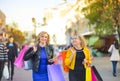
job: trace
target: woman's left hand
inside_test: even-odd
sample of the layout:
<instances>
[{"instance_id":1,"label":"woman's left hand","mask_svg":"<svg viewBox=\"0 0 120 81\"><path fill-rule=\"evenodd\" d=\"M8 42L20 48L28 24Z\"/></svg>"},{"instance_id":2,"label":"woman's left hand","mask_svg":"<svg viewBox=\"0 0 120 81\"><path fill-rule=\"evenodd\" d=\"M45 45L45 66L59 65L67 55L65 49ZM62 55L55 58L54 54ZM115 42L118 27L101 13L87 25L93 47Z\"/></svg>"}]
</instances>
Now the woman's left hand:
<instances>
[{"instance_id":1,"label":"woman's left hand","mask_svg":"<svg viewBox=\"0 0 120 81\"><path fill-rule=\"evenodd\" d=\"M88 60L84 59L82 63L84 64L88 63Z\"/></svg>"},{"instance_id":2,"label":"woman's left hand","mask_svg":"<svg viewBox=\"0 0 120 81\"><path fill-rule=\"evenodd\" d=\"M47 60L51 63L53 63L55 61L52 59Z\"/></svg>"},{"instance_id":3,"label":"woman's left hand","mask_svg":"<svg viewBox=\"0 0 120 81\"><path fill-rule=\"evenodd\" d=\"M83 64L86 64L87 66L91 66L91 65L87 59L84 59Z\"/></svg>"}]
</instances>

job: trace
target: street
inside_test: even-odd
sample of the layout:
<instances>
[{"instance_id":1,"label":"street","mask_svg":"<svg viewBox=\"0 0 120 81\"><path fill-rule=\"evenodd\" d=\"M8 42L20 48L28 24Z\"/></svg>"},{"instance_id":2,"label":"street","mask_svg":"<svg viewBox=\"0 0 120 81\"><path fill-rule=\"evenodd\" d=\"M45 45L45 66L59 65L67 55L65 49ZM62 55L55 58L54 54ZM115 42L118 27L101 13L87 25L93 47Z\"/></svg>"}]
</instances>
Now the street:
<instances>
[{"instance_id":1,"label":"street","mask_svg":"<svg viewBox=\"0 0 120 81\"><path fill-rule=\"evenodd\" d=\"M93 64L91 65L95 65L98 71L103 79L103 81L120 81L120 62L118 63L117 72L117 77L113 77L112 72L112 65L110 61L109 62L109 57L95 57L93 60ZM32 77L31 73L33 73L31 71L27 71L19 68L15 68L14 80L12 81L32 81ZM66 81L68 81L67 74L68 73L64 73L64 74ZM3 77L2 81L7 81L9 80L5 80Z\"/></svg>"}]
</instances>

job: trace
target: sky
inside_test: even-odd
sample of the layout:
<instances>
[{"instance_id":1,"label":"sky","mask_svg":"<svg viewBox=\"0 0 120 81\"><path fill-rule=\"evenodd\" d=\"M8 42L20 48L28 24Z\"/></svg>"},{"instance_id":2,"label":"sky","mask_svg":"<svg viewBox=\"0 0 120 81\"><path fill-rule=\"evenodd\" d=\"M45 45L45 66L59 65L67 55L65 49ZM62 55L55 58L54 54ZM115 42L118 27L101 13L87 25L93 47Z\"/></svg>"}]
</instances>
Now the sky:
<instances>
[{"instance_id":1,"label":"sky","mask_svg":"<svg viewBox=\"0 0 120 81\"><path fill-rule=\"evenodd\" d=\"M28 30L32 30L32 26L33 26L32 20L31 22L32 17L36 18L36 21L40 21L43 17L43 10L46 8L50 8L60 4L62 0L0 0L0 9L6 16L6 23L8 24L14 22L18 23L18 27L19 25L23 31L27 29ZM72 2L77 0L67 0L67 2Z\"/></svg>"}]
</instances>

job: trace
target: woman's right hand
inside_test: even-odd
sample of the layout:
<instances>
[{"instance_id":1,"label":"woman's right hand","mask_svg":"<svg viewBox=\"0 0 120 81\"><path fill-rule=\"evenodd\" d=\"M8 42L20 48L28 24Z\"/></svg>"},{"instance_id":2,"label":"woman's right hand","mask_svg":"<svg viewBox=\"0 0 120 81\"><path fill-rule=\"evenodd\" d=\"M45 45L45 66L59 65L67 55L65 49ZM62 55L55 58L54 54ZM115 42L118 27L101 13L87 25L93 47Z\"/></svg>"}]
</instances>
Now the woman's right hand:
<instances>
[{"instance_id":1,"label":"woman's right hand","mask_svg":"<svg viewBox=\"0 0 120 81\"><path fill-rule=\"evenodd\" d=\"M54 59L49 59L48 61L51 63L55 62L54 61Z\"/></svg>"},{"instance_id":2,"label":"woman's right hand","mask_svg":"<svg viewBox=\"0 0 120 81\"><path fill-rule=\"evenodd\" d=\"M37 50L37 48L34 44L33 49L35 53Z\"/></svg>"},{"instance_id":3,"label":"woman's right hand","mask_svg":"<svg viewBox=\"0 0 120 81\"><path fill-rule=\"evenodd\" d=\"M70 49L73 55L75 54L76 50L72 47L70 47Z\"/></svg>"},{"instance_id":4,"label":"woman's right hand","mask_svg":"<svg viewBox=\"0 0 120 81\"><path fill-rule=\"evenodd\" d=\"M70 47L71 52L72 52L70 57L71 61L76 51L73 47Z\"/></svg>"}]
</instances>

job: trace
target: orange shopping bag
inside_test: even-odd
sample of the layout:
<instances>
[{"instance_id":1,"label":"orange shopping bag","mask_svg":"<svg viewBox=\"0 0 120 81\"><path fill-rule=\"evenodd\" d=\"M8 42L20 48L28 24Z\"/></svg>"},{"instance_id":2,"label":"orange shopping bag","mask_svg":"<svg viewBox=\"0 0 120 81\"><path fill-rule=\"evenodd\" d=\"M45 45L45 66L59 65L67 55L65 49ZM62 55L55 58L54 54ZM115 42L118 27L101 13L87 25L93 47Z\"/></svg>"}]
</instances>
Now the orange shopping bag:
<instances>
[{"instance_id":1,"label":"orange shopping bag","mask_svg":"<svg viewBox=\"0 0 120 81\"><path fill-rule=\"evenodd\" d=\"M67 50L63 50L61 53L62 57L62 62L64 71L67 72L69 71L69 68L65 65L65 61Z\"/></svg>"}]
</instances>

